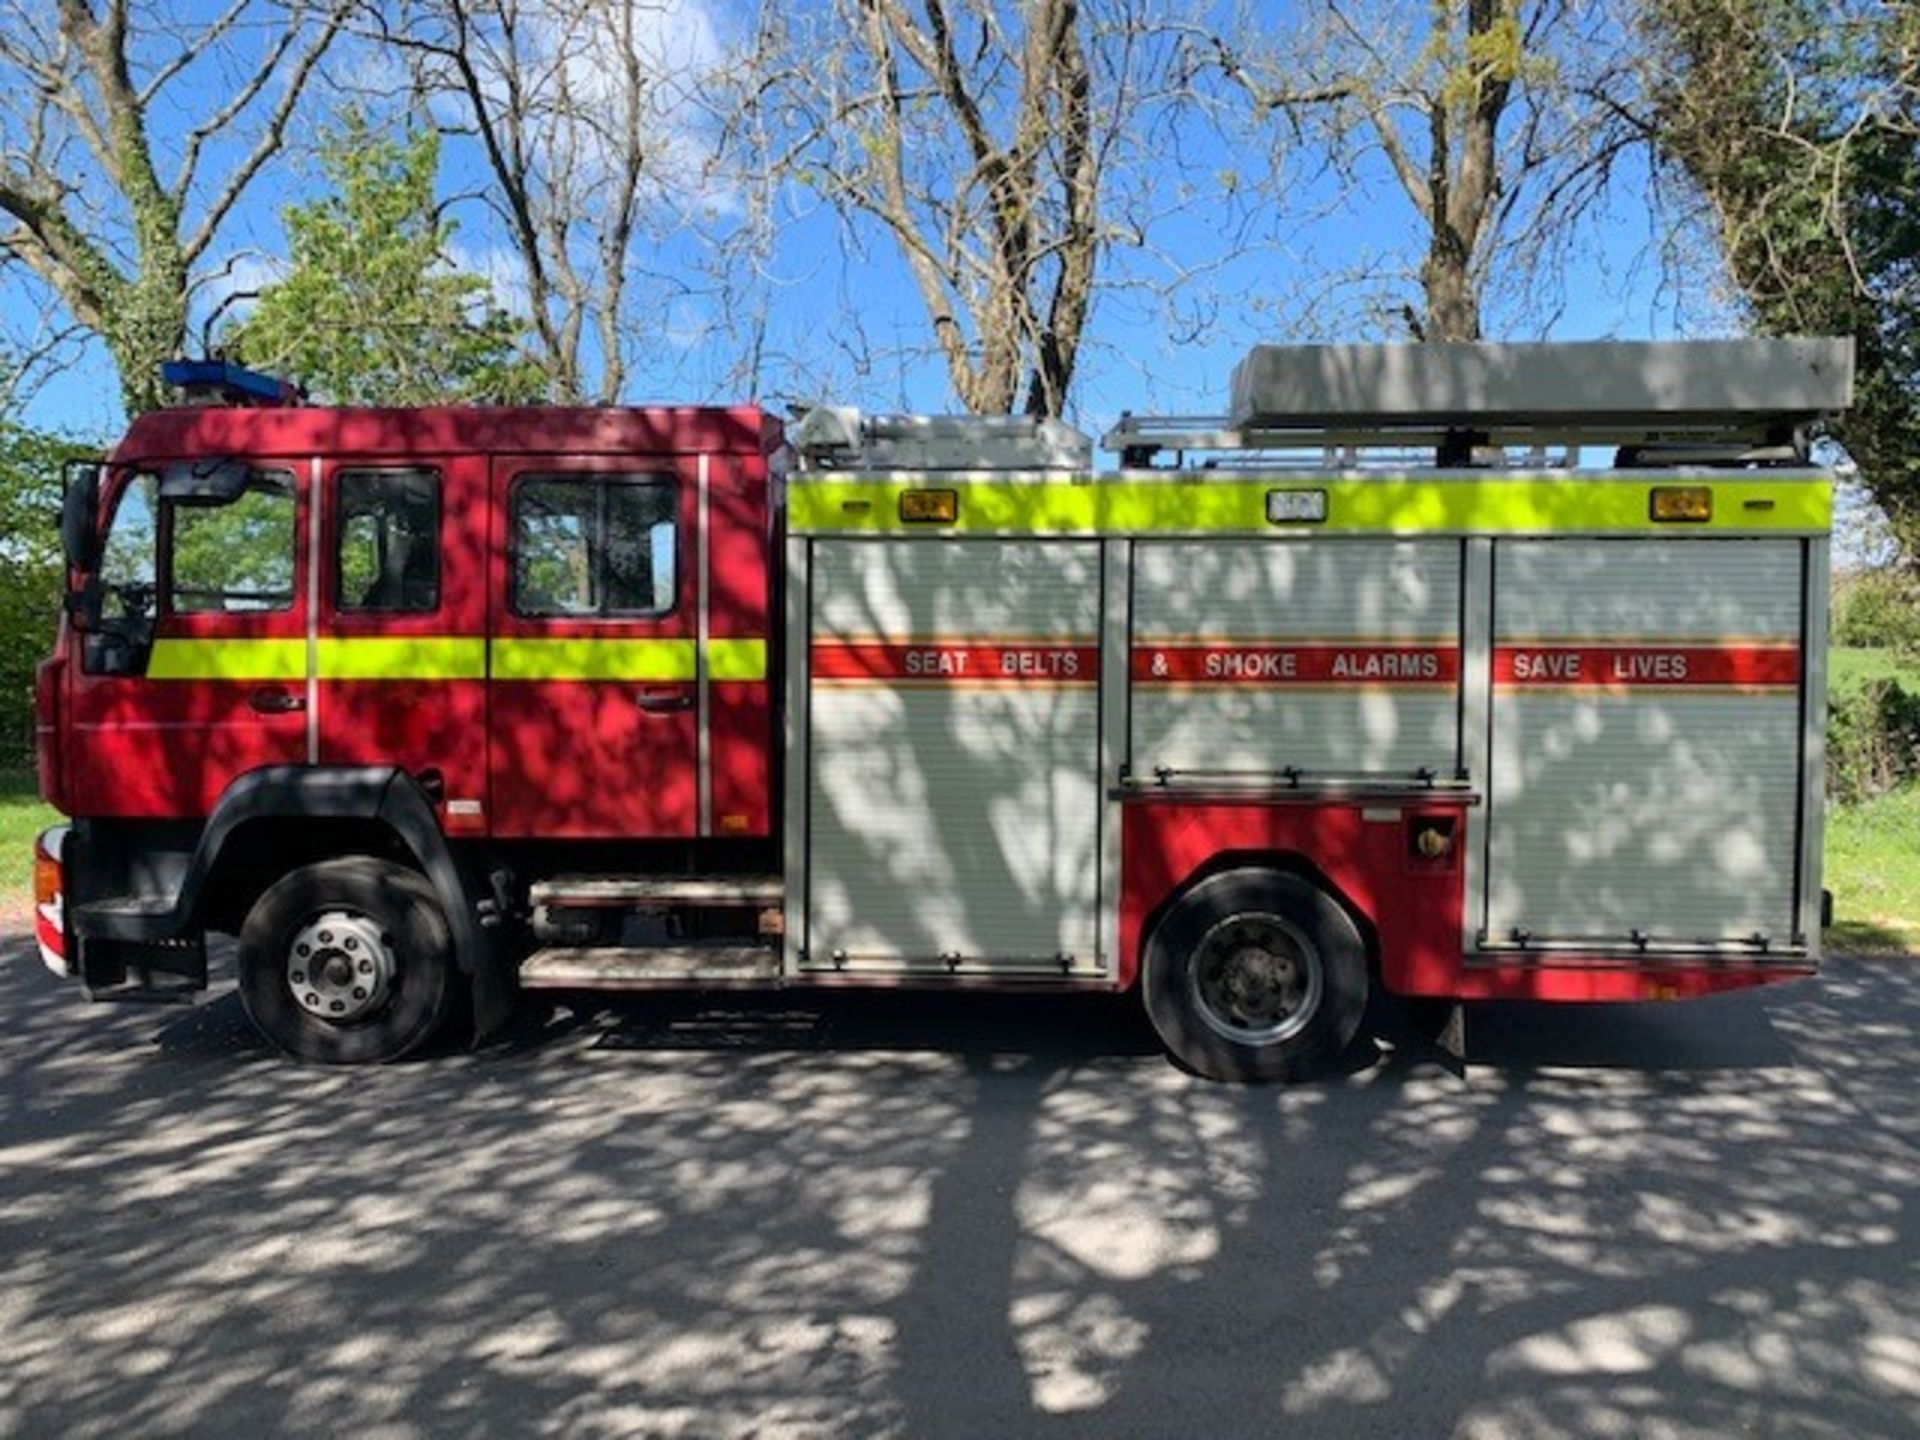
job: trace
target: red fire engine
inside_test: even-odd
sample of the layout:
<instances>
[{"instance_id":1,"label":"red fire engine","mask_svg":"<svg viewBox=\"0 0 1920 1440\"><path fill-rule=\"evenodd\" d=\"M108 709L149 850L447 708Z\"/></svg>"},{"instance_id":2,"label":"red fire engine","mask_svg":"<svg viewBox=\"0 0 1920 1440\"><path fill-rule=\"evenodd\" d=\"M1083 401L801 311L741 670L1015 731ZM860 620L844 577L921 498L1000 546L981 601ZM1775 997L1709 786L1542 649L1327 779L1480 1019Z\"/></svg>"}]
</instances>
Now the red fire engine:
<instances>
[{"instance_id":1,"label":"red fire engine","mask_svg":"<svg viewBox=\"0 0 1920 1440\"><path fill-rule=\"evenodd\" d=\"M41 838L35 900L42 957L96 998L182 998L206 986L208 933L236 934L240 997L267 1039L300 1059L378 1062L419 1047L464 995L484 1036L522 991L853 985L1139 991L1174 1056L1215 1078L1297 1078L1323 1068L1353 1040L1371 990L1428 1001L1686 997L1812 973L1818 961L1829 474L1809 460L1820 422L1848 403L1850 346L1795 340L1677 344L1259 347L1237 368L1228 418L1124 418L1105 439L1116 468L1060 422L810 413L790 432L755 408L339 410L301 406L280 386L216 364L176 367L188 403L138 419L109 461L72 476L62 526L70 567L65 619L37 686L42 790L73 822Z\"/></svg>"}]
</instances>

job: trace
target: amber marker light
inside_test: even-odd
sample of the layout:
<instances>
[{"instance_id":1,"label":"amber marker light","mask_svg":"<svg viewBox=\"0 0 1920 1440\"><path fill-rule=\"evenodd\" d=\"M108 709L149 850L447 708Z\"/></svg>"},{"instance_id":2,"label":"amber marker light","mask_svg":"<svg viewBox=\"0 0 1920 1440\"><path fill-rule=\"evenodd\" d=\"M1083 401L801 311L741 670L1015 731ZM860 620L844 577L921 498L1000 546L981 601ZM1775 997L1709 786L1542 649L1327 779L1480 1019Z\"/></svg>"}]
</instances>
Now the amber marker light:
<instances>
[{"instance_id":1,"label":"amber marker light","mask_svg":"<svg viewBox=\"0 0 1920 1440\"><path fill-rule=\"evenodd\" d=\"M1650 518L1657 522L1697 523L1711 521L1713 510L1713 494L1709 486L1658 486L1650 490Z\"/></svg>"},{"instance_id":2,"label":"amber marker light","mask_svg":"<svg viewBox=\"0 0 1920 1440\"><path fill-rule=\"evenodd\" d=\"M911 489L901 492L899 504L900 517L903 522L952 524L957 520L959 505L958 491L951 489Z\"/></svg>"}]
</instances>

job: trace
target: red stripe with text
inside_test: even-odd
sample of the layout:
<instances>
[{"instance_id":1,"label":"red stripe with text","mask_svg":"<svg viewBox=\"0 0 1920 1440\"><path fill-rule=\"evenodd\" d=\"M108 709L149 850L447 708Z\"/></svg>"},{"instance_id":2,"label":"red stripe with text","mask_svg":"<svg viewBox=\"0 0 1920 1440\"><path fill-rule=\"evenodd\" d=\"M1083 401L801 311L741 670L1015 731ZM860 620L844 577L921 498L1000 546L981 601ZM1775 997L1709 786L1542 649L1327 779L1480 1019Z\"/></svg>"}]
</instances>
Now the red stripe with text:
<instances>
[{"instance_id":1,"label":"red stripe with text","mask_svg":"<svg viewBox=\"0 0 1920 1440\"><path fill-rule=\"evenodd\" d=\"M811 648L811 675L816 682L902 682L1011 685L1093 685L1098 678L1099 652L1098 646L1047 642L926 642L906 643L815 642Z\"/></svg>"},{"instance_id":2,"label":"red stripe with text","mask_svg":"<svg viewBox=\"0 0 1920 1440\"><path fill-rule=\"evenodd\" d=\"M1450 685L1459 677L1459 652L1455 646L1380 643L1291 645L1212 642L1195 644L1136 645L1132 653L1131 676L1138 685L1281 686L1293 684Z\"/></svg>"},{"instance_id":3,"label":"red stripe with text","mask_svg":"<svg viewBox=\"0 0 1920 1440\"><path fill-rule=\"evenodd\" d=\"M1741 689L1781 689L1797 687L1800 677L1800 655L1797 647L1776 645L1553 644L1499 646L1494 653L1493 675L1495 686L1508 689L1553 688L1624 690L1693 687Z\"/></svg>"}]
</instances>

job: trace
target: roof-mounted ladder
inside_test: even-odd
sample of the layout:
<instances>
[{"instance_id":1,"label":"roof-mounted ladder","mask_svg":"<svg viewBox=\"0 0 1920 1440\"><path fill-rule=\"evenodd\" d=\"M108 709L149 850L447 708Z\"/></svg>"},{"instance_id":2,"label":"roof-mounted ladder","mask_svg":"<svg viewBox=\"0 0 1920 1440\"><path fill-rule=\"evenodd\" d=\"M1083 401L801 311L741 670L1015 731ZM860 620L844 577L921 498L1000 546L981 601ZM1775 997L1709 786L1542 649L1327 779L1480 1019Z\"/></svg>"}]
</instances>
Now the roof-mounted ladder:
<instances>
[{"instance_id":1,"label":"roof-mounted ladder","mask_svg":"<svg viewBox=\"0 0 1920 1440\"><path fill-rule=\"evenodd\" d=\"M1292 452L1302 463L1360 465L1386 451L1403 467L1410 451L1428 450L1440 467L1499 462L1509 449L1525 450L1525 464L1539 466L1550 448L1619 447L1618 464L1756 464L1803 462L1820 426L1852 401L1853 341L1796 338L1709 341L1257 346L1233 371L1231 413L1225 417L1122 417L1101 442L1128 467L1151 467L1162 452L1245 453L1271 465L1274 452ZM1235 463L1210 457L1209 466Z\"/></svg>"}]
</instances>

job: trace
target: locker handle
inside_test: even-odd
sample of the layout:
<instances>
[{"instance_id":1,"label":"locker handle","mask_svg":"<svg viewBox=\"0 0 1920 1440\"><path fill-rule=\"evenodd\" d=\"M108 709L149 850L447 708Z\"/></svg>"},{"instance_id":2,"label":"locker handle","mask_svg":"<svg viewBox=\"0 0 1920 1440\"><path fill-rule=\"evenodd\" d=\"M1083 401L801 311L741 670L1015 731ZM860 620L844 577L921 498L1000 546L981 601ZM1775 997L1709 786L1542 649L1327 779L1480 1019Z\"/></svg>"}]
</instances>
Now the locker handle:
<instances>
[{"instance_id":1,"label":"locker handle","mask_svg":"<svg viewBox=\"0 0 1920 1440\"><path fill-rule=\"evenodd\" d=\"M636 692L635 703L643 711L650 714L663 714L683 712L693 708L693 697L683 691L673 692L643 691Z\"/></svg>"},{"instance_id":2,"label":"locker handle","mask_svg":"<svg viewBox=\"0 0 1920 1440\"><path fill-rule=\"evenodd\" d=\"M262 687L254 691L249 697L249 707L260 714L281 714L305 710L305 697L280 687Z\"/></svg>"}]
</instances>

